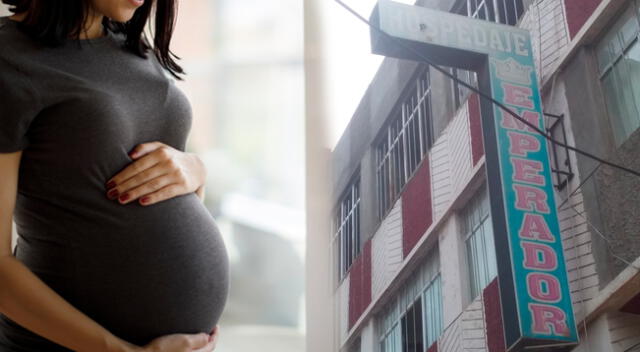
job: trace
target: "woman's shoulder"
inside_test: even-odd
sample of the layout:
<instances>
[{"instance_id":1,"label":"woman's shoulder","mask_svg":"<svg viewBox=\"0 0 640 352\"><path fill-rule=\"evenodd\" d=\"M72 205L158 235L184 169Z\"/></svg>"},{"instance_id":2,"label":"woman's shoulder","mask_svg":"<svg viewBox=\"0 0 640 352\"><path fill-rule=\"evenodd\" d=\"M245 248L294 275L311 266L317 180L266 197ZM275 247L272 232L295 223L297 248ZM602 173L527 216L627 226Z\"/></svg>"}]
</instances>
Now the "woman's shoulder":
<instances>
[{"instance_id":1,"label":"woman's shoulder","mask_svg":"<svg viewBox=\"0 0 640 352\"><path fill-rule=\"evenodd\" d=\"M40 53L39 47L27 34L22 32L17 26L18 22L9 19L8 16L0 16L0 49L0 60L5 64L11 64L15 66L22 66L30 55L35 56Z\"/></svg>"}]
</instances>

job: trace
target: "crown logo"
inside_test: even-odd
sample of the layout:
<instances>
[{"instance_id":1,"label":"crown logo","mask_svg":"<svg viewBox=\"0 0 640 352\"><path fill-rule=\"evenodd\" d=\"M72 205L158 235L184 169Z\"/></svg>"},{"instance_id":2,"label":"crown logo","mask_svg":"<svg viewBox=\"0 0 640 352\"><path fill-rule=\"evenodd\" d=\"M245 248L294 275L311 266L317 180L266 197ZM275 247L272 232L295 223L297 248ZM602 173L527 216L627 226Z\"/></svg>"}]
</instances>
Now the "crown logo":
<instances>
[{"instance_id":1,"label":"crown logo","mask_svg":"<svg viewBox=\"0 0 640 352\"><path fill-rule=\"evenodd\" d=\"M504 60L491 59L495 67L497 77L502 80L514 83L525 85L531 85L531 75L532 67L522 65L517 62L513 58L509 57L508 59Z\"/></svg>"}]
</instances>

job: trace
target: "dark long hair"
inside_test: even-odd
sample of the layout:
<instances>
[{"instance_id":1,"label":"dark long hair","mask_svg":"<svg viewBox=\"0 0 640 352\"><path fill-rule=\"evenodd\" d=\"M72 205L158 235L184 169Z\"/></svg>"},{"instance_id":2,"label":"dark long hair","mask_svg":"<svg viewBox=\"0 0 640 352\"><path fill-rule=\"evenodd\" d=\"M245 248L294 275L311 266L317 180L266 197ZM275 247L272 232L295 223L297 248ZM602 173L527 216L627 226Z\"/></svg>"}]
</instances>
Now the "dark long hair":
<instances>
[{"instance_id":1,"label":"dark long hair","mask_svg":"<svg viewBox=\"0 0 640 352\"><path fill-rule=\"evenodd\" d=\"M132 52L145 59L147 50L152 49L162 66L168 70L177 80L184 80L177 74L186 74L171 56L181 59L169 50L169 46L173 32L177 7L176 0L146 0L135 12L131 19L126 22L116 22L104 16L102 24L115 33L122 33L126 35L125 47ZM14 13L28 12L26 17L17 24L19 28L34 39L47 46L54 47L64 43L69 37L78 38L88 13L90 4L88 0L0 0L4 3L13 6L9 10ZM152 48L146 35L143 31L149 17L155 3L155 21L154 44Z\"/></svg>"}]
</instances>

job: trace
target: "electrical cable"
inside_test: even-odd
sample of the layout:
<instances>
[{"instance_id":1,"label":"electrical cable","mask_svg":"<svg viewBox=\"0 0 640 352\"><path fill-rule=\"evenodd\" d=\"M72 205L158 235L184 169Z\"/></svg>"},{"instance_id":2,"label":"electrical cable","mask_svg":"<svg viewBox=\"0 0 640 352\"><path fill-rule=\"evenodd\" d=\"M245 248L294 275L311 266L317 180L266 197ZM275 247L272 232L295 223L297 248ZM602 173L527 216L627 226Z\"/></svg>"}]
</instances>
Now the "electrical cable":
<instances>
[{"instance_id":1,"label":"electrical cable","mask_svg":"<svg viewBox=\"0 0 640 352\"><path fill-rule=\"evenodd\" d=\"M459 79L452 74L441 68L416 50L406 45L371 23L341 0L333 0L338 4L366 24L372 29L391 40L395 44L413 53L435 69L456 82L461 85L476 93L481 97L489 101L502 109L554 144L566 148L584 156L629 173L634 175L640 177L640 172L612 162L585 151L556 140L536 126L520 116L509 108L489 95Z\"/></svg>"},{"instance_id":2,"label":"electrical cable","mask_svg":"<svg viewBox=\"0 0 640 352\"><path fill-rule=\"evenodd\" d=\"M504 110L509 114L529 127L552 143L568 149L599 162L597 166L593 168L586 178L576 187L558 207L559 208L566 203L603 164L610 166L640 177L640 172L634 170L617 164L604 159L590 153L556 140L536 126L530 123L506 106L474 87L459 79L445 70L441 68L416 50L399 41L371 23L347 5L342 0L333 0L352 14L377 32L388 38L395 44L413 53L435 69L459 84L478 94L478 95ZM634 268L640 270L637 266L616 254L611 247L609 240L600 230L589 221L571 204L568 206L589 225L607 244L607 248L612 255L617 259ZM640 346L639 342L625 350L625 352L633 350ZM577 249L574 242L574 250L578 250Z\"/></svg>"},{"instance_id":3,"label":"electrical cable","mask_svg":"<svg viewBox=\"0 0 640 352\"><path fill-rule=\"evenodd\" d=\"M561 207L581 188L590 178L600 167L603 163L598 163L589 173L584 179L582 179L580 184L574 189L564 201L557 206L558 210L562 211L567 209Z\"/></svg>"},{"instance_id":4,"label":"electrical cable","mask_svg":"<svg viewBox=\"0 0 640 352\"><path fill-rule=\"evenodd\" d=\"M573 235L571 236L574 254L576 262L576 269L578 278L580 301L582 310L583 324L582 324L585 337L587 342L586 344L587 352L591 352L591 347L589 341L589 337L587 325L585 321L586 317L586 312L584 296L584 283L583 279L579 254L576 237L578 235L577 231L575 227L567 230L573 230ZM564 193L568 193L569 189L567 186ZM571 199L569 195L567 195L567 200ZM569 204L570 206L573 204Z\"/></svg>"},{"instance_id":5,"label":"electrical cable","mask_svg":"<svg viewBox=\"0 0 640 352\"><path fill-rule=\"evenodd\" d=\"M599 237L601 237L607 244L607 248L612 256L628 266L632 267L638 271L640 271L640 267L637 266L633 263L629 261L617 254L615 252L612 247L610 240L594 225L581 213L576 209L574 205L569 204L569 207L591 227Z\"/></svg>"}]
</instances>

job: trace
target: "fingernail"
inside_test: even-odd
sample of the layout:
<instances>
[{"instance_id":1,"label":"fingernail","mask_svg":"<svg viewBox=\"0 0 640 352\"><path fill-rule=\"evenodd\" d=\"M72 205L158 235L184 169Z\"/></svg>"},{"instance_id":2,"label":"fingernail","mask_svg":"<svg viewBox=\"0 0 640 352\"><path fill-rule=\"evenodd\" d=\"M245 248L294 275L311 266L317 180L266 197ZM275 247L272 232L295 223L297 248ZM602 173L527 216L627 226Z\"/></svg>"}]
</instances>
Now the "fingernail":
<instances>
[{"instance_id":1,"label":"fingernail","mask_svg":"<svg viewBox=\"0 0 640 352\"><path fill-rule=\"evenodd\" d=\"M111 199L113 199L117 197L118 195L118 190L114 188L115 189L111 189L107 194L107 196Z\"/></svg>"},{"instance_id":2,"label":"fingernail","mask_svg":"<svg viewBox=\"0 0 640 352\"><path fill-rule=\"evenodd\" d=\"M116 185L115 182L116 181L110 180L107 184L107 186L106 184L107 188L112 188Z\"/></svg>"},{"instance_id":3,"label":"fingernail","mask_svg":"<svg viewBox=\"0 0 640 352\"><path fill-rule=\"evenodd\" d=\"M142 197L141 200L142 203L147 203L150 199L150 197L146 196L144 197Z\"/></svg>"},{"instance_id":4,"label":"fingernail","mask_svg":"<svg viewBox=\"0 0 640 352\"><path fill-rule=\"evenodd\" d=\"M127 201L125 200L129 199L129 194L125 193L123 194L119 197L120 199L120 201Z\"/></svg>"}]
</instances>

